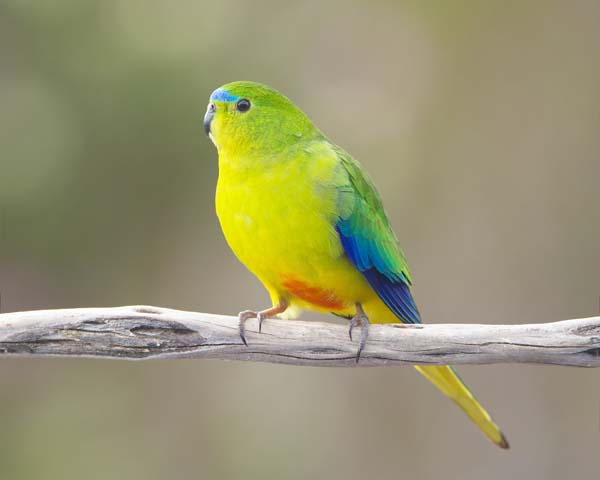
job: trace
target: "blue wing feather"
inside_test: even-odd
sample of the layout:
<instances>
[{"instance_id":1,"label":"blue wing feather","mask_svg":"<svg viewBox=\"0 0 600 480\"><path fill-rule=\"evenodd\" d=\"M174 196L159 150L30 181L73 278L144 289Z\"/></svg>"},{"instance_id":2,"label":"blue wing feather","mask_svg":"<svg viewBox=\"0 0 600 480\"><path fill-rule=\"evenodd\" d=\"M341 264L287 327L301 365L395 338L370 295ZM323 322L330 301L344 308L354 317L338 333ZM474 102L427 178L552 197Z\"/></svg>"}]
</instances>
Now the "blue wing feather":
<instances>
[{"instance_id":1,"label":"blue wing feather","mask_svg":"<svg viewBox=\"0 0 600 480\"><path fill-rule=\"evenodd\" d=\"M402 272L382 272L382 268L385 264L381 258L375 242L365 242L361 235L344 234L345 221L340 219L336 227L339 236L345 253L354 265L359 269L373 289L390 310L402 321L406 323L421 323L420 315L413 298L407 281Z\"/></svg>"}]
</instances>

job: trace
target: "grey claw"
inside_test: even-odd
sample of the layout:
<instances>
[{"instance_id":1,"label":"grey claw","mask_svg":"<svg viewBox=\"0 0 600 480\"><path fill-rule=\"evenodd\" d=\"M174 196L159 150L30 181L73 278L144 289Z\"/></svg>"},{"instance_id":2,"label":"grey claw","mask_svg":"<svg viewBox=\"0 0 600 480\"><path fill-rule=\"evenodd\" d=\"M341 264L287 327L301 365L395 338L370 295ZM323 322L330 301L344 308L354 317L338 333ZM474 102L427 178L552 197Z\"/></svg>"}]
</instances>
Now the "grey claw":
<instances>
[{"instance_id":1,"label":"grey claw","mask_svg":"<svg viewBox=\"0 0 600 480\"><path fill-rule=\"evenodd\" d=\"M363 313L359 313L352 318L350 324L349 332L349 336L351 341L353 340L352 336L352 332L355 327L360 326L361 328L361 333L359 342L359 346L356 357L356 363L358 363L360 359L361 354L366 344L368 336L369 327L370 323L368 317Z\"/></svg>"},{"instance_id":2,"label":"grey claw","mask_svg":"<svg viewBox=\"0 0 600 480\"><path fill-rule=\"evenodd\" d=\"M257 315L258 325L258 330L260 334L262 329L262 324L263 320L265 317L263 313L261 312L260 311Z\"/></svg>"},{"instance_id":3,"label":"grey claw","mask_svg":"<svg viewBox=\"0 0 600 480\"><path fill-rule=\"evenodd\" d=\"M368 336L369 326L370 324L367 317L365 315L362 325L361 338L360 336L359 348L357 353L356 362L358 364L361 354L366 344L366 343Z\"/></svg>"},{"instance_id":4,"label":"grey claw","mask_svg":"<svg viewBox=\"0 0 600 480\"><path fill-rule=\"evenodd\" d=\"M245 336L245 323L247 319L257 317L257 313L252 311L246 311L240 312L238 316L239 320L239 334L241 339L245 346L248 346Z\"/></svg>"}]
</instances>

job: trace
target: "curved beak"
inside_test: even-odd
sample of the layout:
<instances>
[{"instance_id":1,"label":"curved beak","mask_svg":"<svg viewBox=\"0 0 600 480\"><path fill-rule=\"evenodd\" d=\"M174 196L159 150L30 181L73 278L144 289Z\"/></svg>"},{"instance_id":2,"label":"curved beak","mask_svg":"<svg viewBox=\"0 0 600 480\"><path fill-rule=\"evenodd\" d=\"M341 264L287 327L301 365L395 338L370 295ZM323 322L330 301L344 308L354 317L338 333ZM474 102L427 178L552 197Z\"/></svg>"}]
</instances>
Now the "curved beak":
<instances>
[{"instance_id":1,"label":"curved beak","mask_svg":"<svg viewBox=\"0 0 600 480\"><path fill-rule=\"evenodd\" d=\"M215 113L216 109L215 105L211 102L208 107L207 111L204 117L204 121L203 123L204 127L204 131L208 137L210 135L210 131L211 123Z\"/></svg>"}]
</instances>

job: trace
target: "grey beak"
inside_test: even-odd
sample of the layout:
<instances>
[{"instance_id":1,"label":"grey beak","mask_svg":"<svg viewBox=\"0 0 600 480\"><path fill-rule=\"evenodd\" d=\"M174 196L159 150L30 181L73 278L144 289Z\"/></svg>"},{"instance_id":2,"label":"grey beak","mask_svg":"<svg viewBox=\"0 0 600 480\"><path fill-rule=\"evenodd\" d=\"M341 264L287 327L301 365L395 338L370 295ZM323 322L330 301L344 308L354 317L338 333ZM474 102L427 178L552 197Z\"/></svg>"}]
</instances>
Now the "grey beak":
<instances>
[{"instance_id":1,"label":"grey beak","mask_svg":"<svg viewBox=\"0 0 600 480\"><path fill-rule=\"evenodd\" d=\"M211 123L215 113L216 109L215 105L211 102L208 107L207 111L204 117L204 124L203 122L205 132L207 136L210 134L210 129Z\"/></svg>"}]
</instances>

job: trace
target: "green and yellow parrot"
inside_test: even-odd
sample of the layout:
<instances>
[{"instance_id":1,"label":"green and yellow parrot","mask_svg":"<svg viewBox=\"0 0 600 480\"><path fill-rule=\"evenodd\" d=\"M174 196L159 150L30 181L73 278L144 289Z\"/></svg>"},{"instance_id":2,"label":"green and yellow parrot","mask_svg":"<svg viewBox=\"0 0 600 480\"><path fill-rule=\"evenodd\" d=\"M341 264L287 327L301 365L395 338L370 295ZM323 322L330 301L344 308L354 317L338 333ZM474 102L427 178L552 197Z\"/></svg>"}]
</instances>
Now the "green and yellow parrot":
<instances>
[{"instance_id":1,"label":"green and yellow parrot","mask_svg":"<svg viewBox=\"0 0 600 480\"><path fill-rule=\"evenodd\" d=\"M384 210L379 194L363 169L355 159L325 136L299 108L283 95L271 88L254 82L240 81L224 85L212 93L204 121L205 131L218 149L219 173L216 194L216 210L226 240L241 262L258 277L270 294L272 306L259 312L245 311L239 314L240 335L245 345L244 323L249 318L257 318L260 326L263 319L278 315L292 317L303 309L333 313L350 319L350 338L354 327L361 327L357 361L367 339L369 323L421 323L420 315L410 291L411 279L406 260ZM509 448L504 435L450 366L416 366L417 370L462 408L491 441L503 448Z\"/></svg>"}]
</instances>

